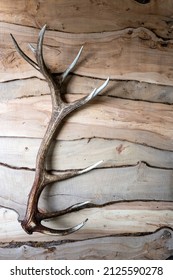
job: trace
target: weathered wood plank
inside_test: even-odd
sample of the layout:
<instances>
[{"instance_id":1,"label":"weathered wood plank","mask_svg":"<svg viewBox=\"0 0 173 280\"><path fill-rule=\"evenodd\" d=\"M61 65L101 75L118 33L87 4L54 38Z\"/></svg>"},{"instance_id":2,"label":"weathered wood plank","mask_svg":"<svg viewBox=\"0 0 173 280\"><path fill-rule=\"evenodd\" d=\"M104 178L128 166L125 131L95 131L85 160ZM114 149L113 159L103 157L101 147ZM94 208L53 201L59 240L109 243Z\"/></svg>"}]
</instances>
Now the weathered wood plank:
<instances>
[{"instance_id":1,"label":"weathered wood plank","mask_svg":"<svg viewBox=\"0 0 173 280\"><path fill-rule=\"evenodd\" d=\"M160 38L157 38L153 32L147 29L141 27L136 29L129 28L124 30L105 33L72 34L53 31L47 31L45 41L45 59L52 72L63 72L76 55L81 45L84 45L84 50L79 64L74 72L80 75L101 78L105 79L108 75L112 79L135 80L143 81L167 85L173 85L173 81L172 58L173 54L172 41L167 42ZM32 76L42 77L41 75L29 65L17 54L8 34L12 33L26 53L30 55L27 46L29 42L34 44L37 40L38 34L38 30L31 28L0 22L0 37L2 38L0 44L1 53L0 70L0 81L8 81L14 79L26 78Z\"/></svg>"},{"instance_id":2,"label":"weathered wood plank","mask_svg":"<svg viewBox=\"0 0 173 280\"><path fill-rule=\"evenodd\" d=\"M135 259L139 260L147 259L156 260L167 259L173 252L173 234L172 230L165 228L158 231L152 234L140 236L116 236L97 238L73 242L63 241L63 243L54 241L50 242L39 243L29 242L11 242L7 244L0 243L0 259L13 259L17 260L30 259L45 259L68 260L101 259L115 259L120 260Z\"/></svg>"},{"instance_id":3,"label":"weathered wood plank","mask_svg":"<svg viewBox=\"0 0 173 280\"><path fill-rule=\"evenodd\" d=\"M173 228L173 202L146 202L136 201L134 202L128 202L116 203L99 208L94 208L96 207L86 209L66 215L53 221L47 221L46 226L57 228L57 227L62 228L72 226L79 223L87 218L89 219L85 226L79 231L68 236L68 240L75 240L93 238L121 234L137 234L154 232L160 228L169 226L169 228ZM48 241L55 240L55 236L48 236L38 233L31 235L27 235L23 230L17 220L17 215L14 211L3 208L0 208L0 223L4 225L0 229L0 238L1 242L20 241ZM56 241L66 239L67 237L57 236Z\"/></svg>"},{"instance_id":4,"label":"weathered wood plank","mask_svg":"<svg viewBox=\"0 0 173 280\"><path fill-rule=\"evenodd\" d=\"M48 85L45 80L43 80L36 78L30 77L30 78L22 80L14 80L2 83L0 83L0 101L3 102L7 101L11 99L15 99L20 98L34 96L39 96L43 95L48 94L50 95L50 91L48 87Z\"/></svg>"},{"instance_id":5,"label":"weathered wood plank","mask_svg":"<svg viewBox=\"0 0 173 280\"><path fill-rule=\"evenodd\" d=\"M173 133L172 129L173 125L173 110L172 105L160 104L159 103L151 104L147 102L118 99L107 97L99 97L89 105L75 112L68 120L58 136L58 139L71 140L83 138L102 137L102 138L119 139L151 146L162 149L173 150L173 141L172 143ZM42 138L47 126L50 117L51 105L50 96L42 96L40 97L35 97L12 100L8 102L0 103L0 137L27 137ZM71 94L69 97L71 101L81 97L76 94L74 98Z\"/></svg>"},{"instance_id":6,"label":"weathered wood plank","mask_svg":"<svg viewBox=\"0 0 173 280\"><path fill-rule=\"evenodd\" d=\"M25 1L21 2L20 0L15 1L9 0L10 1L1 0L1 7L0 16L2 21L37 27L43 26L46 22L49 28L54 30L56 29L60 31L80 33L98 32L117 30L126 28L130 26L135 28L141 26L153 29L158 36L169 38L173 38L172 27L172 12L173 6L172 1L167 0L163 1L158 0L152 1L145 5L140 4L135 1L124 0L122 1L116 1L112 0L106 1L99 0L95 1L91 0L80 1L74 0L68 0L60 1L62 0L38 1Z\"/></svg>"},{"instance_id":7,"label":"weathered wood plank","mask_svg":"<svg viewBox=\"0 0 173 280\"><path fill-rule=\"evenodd\" d=\"M53 211L62 209L83 201L89 201L92 203L101 205L107 203L115 201L149 200L168 201L172 200L173 191L172 186L172 170L167 170L158 168L150 168L143 163L134 166L121 168L112 168L98 169L83 175L67 180L56 183L51 186L46 188L42 195L38 206L44 211ZM16 210L20 215L20 219L23 219L26 207L27 200L34 178L34 171L10 169L6 167L0 166L0 176L1 180L0 191L0 206L7 207Z\"/></svg>"},{"instance_id":8,"label":"weathered wood plank","mask_svg":"<svg viewBox=\"0 0 173 280\"><path fill-rule=\"evenodd\" d=\"M153 84L144 82L132 81L110 80L106 88L102 94L109 96L120 97L120 98L136 100L140 100L152 102L158 102L172 104L173 102L173 87L165 85ZM98 87L102 84L102 80L88 77L84 77L75 75L71 75L65 86L64 93L75 94L87 94L93 90L93 88Z\"/></svg>"},{"instance_id":9,"label":"weathered wood plank","mask_svg":"<svg viewBox=\"0 0 173 280\"><path fill-rule=\"evenodd\" d=\"M165 103L173 104L173 87L164 85L145 83L146 82L130 81L110 80L104 92L104 96L109 96L118 97L126 99ZM46 95L51 93L45 80L30 77L29 79L11 81L0 83L0 101L6 101L10 99L14 99L26 97ZM70 75L62 90L65 96L66 93L71 94L81 94L86 95L91 92L94 88L98 87L102 84L103 80L88 77L84 77L76 75Z\"/></svg>"},{"instance_id":10,"label":"weathered wood plank","mask_svg":"<svg viewBox=\"0 0 173 280\"><path fill-rule=\"evenodd\" d=\"M63 171L69 169L81 169L91 165L96 162L103 160L102 167L119 167L135 165L141 162L145 162L152 167L159 167L165 169L173 169L173 152L169 151L161 150L146 146L125 141L93 138L91 139L84 139L69 141L58 140L54 142L54 144L47 158L47 169L58 170ZM34 169L37 153L42 139L24 138L14 138L2 137L0 140L0 163L16 168L27 168Z\"/></svg>"}]
</instances>

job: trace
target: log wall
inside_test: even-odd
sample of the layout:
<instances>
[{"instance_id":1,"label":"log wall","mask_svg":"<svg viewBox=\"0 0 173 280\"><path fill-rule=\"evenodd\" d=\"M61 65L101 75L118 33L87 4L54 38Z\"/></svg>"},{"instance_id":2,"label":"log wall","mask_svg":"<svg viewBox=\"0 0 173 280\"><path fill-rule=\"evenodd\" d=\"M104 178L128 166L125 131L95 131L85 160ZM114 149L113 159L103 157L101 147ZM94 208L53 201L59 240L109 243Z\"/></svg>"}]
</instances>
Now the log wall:
<instances>
[{"instance_id":1,"label":"log wall","mask_svg":"<svg viewBox=\"0 0 173 280\"><path fill-rule=\"evenodd\" d=\"M168 0L150 0L146 5L134 0L89 0L81 1L77 0L23 1L1 0L0 7L0 174L0 259L7 259L167 259L173 252L173 102L173 21L172 16L173 2ZM44 54L46 63L54 74L58 76L73 60L82 44L84 48L78 65L70 75L63 89L65 98L70 101L74 100L89 93L109 76L111 81L104 92L82 109L77 111L65 120L62 128L56 139L54 148L50 153L47 164L49 169L55 171L79 170L101 160L105 160L101 166L89 173L55 184L45 190L38 205L42 211L52 211L62 209L76 203L90 200L89 207L54 220L45 222L50 226L62 228L72 226L88 218L88 222L83 229L66 237L52 237L36 233L30 236L21 229L20 222L24 216L28 196L34 177L36 155L50 117L51 109L51 100L48 86L42 75L24 61L17 53L10 37L11 32L23 50L31 57L27 43L36 43L39 30L46 22L47 26L44 43Z\"/></svg>"}]
</instances>

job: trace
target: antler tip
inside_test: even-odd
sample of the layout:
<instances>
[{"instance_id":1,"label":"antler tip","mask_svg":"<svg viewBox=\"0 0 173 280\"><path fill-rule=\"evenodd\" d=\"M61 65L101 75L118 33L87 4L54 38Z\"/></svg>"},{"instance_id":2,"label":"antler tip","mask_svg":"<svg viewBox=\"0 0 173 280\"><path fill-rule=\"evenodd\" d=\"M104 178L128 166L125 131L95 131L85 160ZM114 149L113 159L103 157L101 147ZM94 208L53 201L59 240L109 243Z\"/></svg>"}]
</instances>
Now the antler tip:
<instances>
[{"instance_id":1,"label":"antler tip","mask_svg":"<svg viewBox=\"0 0 173 280\"><path fill-rule=\"evenodd\" d=\"M108 77L105 82L104 82L102 86L105 88L109 82L110 78L111 77Z\"/></svg>"},{"instance_id":2,"label":"antler tip","mask_svg":"<svg viewBox=\"0 0 173 280\"><path fill-rule=\"evenodd\" d=\"M14 43L16 44L16 41L13 35L12 34L11 32L10 35Z\"/></svg>"},{"instance_id":3,"label":"antler tip","mask_svg":"<svg viewBox=\"0 0 173 280\"><path fill-rule=\"evenodd\" d=\"M90 219L86 218L86 221L85 219L84 224L86 224L86 222Z\"/></svg>"},{"instance_id":4,"label":"antler tip","mask_svg":"<svg viewBox=\"0 0 173 280\"><path fill-rule=\"evenodd\" d=\"M42 39L43 38L47 25L45 24L41 29L39 33L40 42L42 42L41 38ZM39 39L38 40L39 42Z\"/></svg>"},{"instance_id":5,"label":"antler tip","mask_svg":"<svg viewBox=\"0 0 173 280\"><path fill-rule=\"evenodd\" d=\"M47 24L45 24L42 28L42 29L46 29L47 28Z\"/></svg>"},{"instance_id":6,"label":"antler tip","mask_svg":"<svg viewBox=\"0 0 173 280\"><path fill-rule=\"evenodd\" d=\"M78 174L82 174L88 172L92 170L104 162L103 160L98 161L100 162L96 162L96 163L91 165L86 168L79 171L78 170Z\"/></svg>"},{"instance_id":7,"label":"antler tip","mask_svg":"<svg viewBox=\"0 0 173 280\"><path fill-rule=\"evenodd\" d=\"M83 50L84 46L82 45L80 49L80 52Z\"/></svg>"}]
</instances>

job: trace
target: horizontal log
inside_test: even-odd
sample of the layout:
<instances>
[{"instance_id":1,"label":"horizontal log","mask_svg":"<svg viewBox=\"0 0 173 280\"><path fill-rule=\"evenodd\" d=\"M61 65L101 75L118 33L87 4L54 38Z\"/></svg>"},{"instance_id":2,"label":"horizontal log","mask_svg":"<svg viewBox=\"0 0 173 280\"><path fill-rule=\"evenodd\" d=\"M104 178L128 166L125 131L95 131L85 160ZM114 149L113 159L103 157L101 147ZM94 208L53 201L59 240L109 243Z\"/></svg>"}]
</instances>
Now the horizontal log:
<instances>
[{"instance_id":1,"label":"horizontal log","mask_svg":"<svg viewBox=\"0 0 173 280\"><path fill-rule=\"evenodd\" d=\"M161 1L157 0L153 1L147 1L150 3L143 5L136 2L138 1L128 1L130 0L116 1L112 0L106 1L94 1L88 0L82 1L74 0L56 1L58 0L44 1L26 1L21 2L20 0L14 1L10 0L10 1L1 0L1 9L0 13L1 21L9 22L24 25L38 27L43 26L46 22L50 29L68 32L82 33L83 32L99 32L116 30L120 29L121 30L130 26L135 27L144 26L153 29L159 36L167 38L173 38L172 28L172 13L173 5L171 1Z\"/></svg>"},{"instance_id":2,"label":"horizontal log","mask_svg":"<svg viewBox=\"0 0 173 280\"><path fill-rule=\"evenodd\" d=\"M47 157L47 169L54 170L64 171L68 169L81 169L91 165L96 162L103 160L101 167L117 167L132 166L136 165L140 162L145 162L152 167L167 169L173 169L173 152L169 151L161 150L146 146L125 141L106 139L92 138L90 139L84 139L68 141L59 140L55 141ZM10 166L17 169L24 168L34 169L36 158L41 141L41 139L27 138L14 138L2 137L0 140L0 163Z\"/></svg>"},{"instance_id":3,"label":"horizontal log","mask_svg":"<svg viewBox=\"0 0 173 280\"><path fill-rule=\"evenodd\" d=\"M20 260L31 259L46 260L50 259L63 260L90 260L97 259L122 260L128 260L126 259L135 260L157 260L155 259L162 260L167 259L173 252L173 248L172 244L173 238L173 234L172 230L165 228L158 231L152 234L140 236L116 236L97 238L79 241L67 242L69 241L58 242L54 241L50 242L34 243L36 242L10 242L10 244L0 244L0 259L5 260Z\"/></svg>"},{"instance_id":4,"label":"horizontal log","mask_svg":"<svg viewBox=\"0 0 173 280\"><path fill-rule=\"evenodd\" d=\"M144 234L154 232L160 228L166 227L173 228L173 202L142 202L138 201L136 202L130 202L116 203L99 208L93 208L84 209L79 212L75 212L61 217L56 220L44 222L48 226L55 228L64 228L73 226L88 218L89 220L81 230L68 236L68 240L75 240L101 237L120 234ZM55 236L48 236L38 233L31 235L27 235L23 230L17 220L17 215L14 211L3 208L0 208L0 224L4 224L0 229L0 236L1 242L20 241L50 241L55 240ZM66 239L67 237L57 236L56 241Z\"/></svg>"},{"instance_id":5,"label":"horizontal log","mask_svg":"<svg viewBox=\"0 0 173 280\"><path fill-rule=\"evenodd\" d=\"M52 72L62 73L72 61L78 52L81 45L85 45L81 60L74 72L80 75L105 79L109 76L112 79L135 80L161 84L168 85L173 85L172 55L173 51L172 47L173 43L171 40L169 42L157 37L152 31L141 27L136 29L128 28L124 30L101 33L74 34L64 33L56 31L47 31L44 43L45 56L45 60ZM29 55L31 55L26 45L30 42L34 45L37 40L38 34L38 30L32 28L0 22L0 35L2 39L0 43L1 54L0 69L0 81L2 82L17 79L25 78L33 76L42 77L39 73L24 61L17 53L11 41L9 33L12 33L24 51Z\"/></svg>"},{"instance_id":6,"label":"horizontal log","mask_svg":"<svg viewBox=\"0 0 173 280\"><path fill-rule=\"evenodd\" d=\"M97 137L115 139L126 140L132 142L143 144L161 149L173 150L173 145L172 140L173 134L172 130L173 124L173 112L172 105L161 104L157 103L153 104L147 102L118 99L107 97L98 97L97 99L81 109L72 114L61 130L58 136L58 139L63 140L72 140L76 139ZM34 97L11 100L8 102L0 103L0 137L27 137L42 138L46 129L50 117L51 105L50 96L42 96L40 97ZM73 100L82 97L78 95L69 95L69 100L73 101Z\"/></svg>"},{"instance_id":7,"label":"horizontal log","mask_svg":"<svg viewBox=\"0 0 173 280\"><path fill-rule=\"evenodd\" d=\"M100 95L118 97L126 99L146 101L153 102L158 102L162 103L173 104L173 87L164 85L145 83L146 82L130 81L110 80L104 92ZM0 98L1 102L8 101L6 100L35 96L39 96L43 95L50 94L50 91L47 84L45 80L29 77L31 78L25 79L17 80L0 83ZM88 77L84 77L76 75L70 75L62 89L62 93L65 95L66 93L71 94L81 94L86 95L90 93L94 88L98 87L102 84L103 80Z\"/></svg>"},{"instance_id":8,"label":"horizontal log","mask_svg":"<svg viewBox=\"0 0 173 280\"><path fill-rule=\"evenodd\" d=\"M109 168L93 170L93 171L73 178L56 183L46 188L42 194L39 204L40 209L43 211L53 211L63 209L77 203L84 201L89 201L94 204L104 205L111 202L122 201L145 200L149 200L168 201L172 200L172 170L167 170L158 168L151 168L142 163L135 166L120 168ZM0 166L0 176L1 180L0 191L0 206L7 207L16 210L19 214L21 219L23 219L26 207L28 197L34 178L34 171L10 169L10 168L4 166ZM159 205L163 205L161 201Z\"/></svg>"}]
</instances>

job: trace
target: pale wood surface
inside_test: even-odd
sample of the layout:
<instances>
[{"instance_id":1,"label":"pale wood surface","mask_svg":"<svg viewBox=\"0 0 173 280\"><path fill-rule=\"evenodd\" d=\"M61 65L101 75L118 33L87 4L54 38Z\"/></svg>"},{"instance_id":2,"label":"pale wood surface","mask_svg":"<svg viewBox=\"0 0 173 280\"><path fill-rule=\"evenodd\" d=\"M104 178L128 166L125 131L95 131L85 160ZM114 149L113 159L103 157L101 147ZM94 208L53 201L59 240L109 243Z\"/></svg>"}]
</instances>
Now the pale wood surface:
<instances>
[{"instance_id":1,"label":"pale wood surface","mask_svg":"<svg viewBox=\"0 0 173 280\"><path fill-rule=\"evenodd\" d=\"M117 1L107 0L81 1L77 0L23 1L2 0L0 6L0 181L0 259L11 259L132 259L164 259L173 254L172 225L173 217L173 109L173 54L172 1L151 1L146 6L130 0ZM81 45L85 45L79 63L63 87L64 98L71 101L88 94L109 76L111 79L104 93L88 105L74 113L66 120L52 147L47 162L47 167L54 171L79 170L103 159L102 166L87 174L54 184L50 187L46 188L39 202L39 208L43 211L50 211L62 209L80 201L91 201L87 208L52 221L47 221L46 225L62 228L72 226L89 217L89 221L83 229L67 237L52 237L39 234L27 235L22 229L19 222L24 216L28 196L34 177L36 154L50 117L51 103L49 89L43 77L17 54L9 34L12 33L24 51L30 56L32 56L27 43L35 45L40 27L47 23L48 30L45 35L44 48L45 61L57 77L69 65L76 55Z\"/></svg>"},{"instance_id":2,"label":"pale wood surface","mask_svg":"<svg viewBox=\"0 0 173 280\"><path fill-rule=\"evenodd\" d=\"M72 34L55 31L47 31L44 44L45 58L51 70L58 73L64 71L74 58L83 44L84 50L78 66L74 72L80 75L105 79L108 75L112 79L134 80L145 81L153 83L168 85L173 85L172 55L173 51L172 44L172 39L167 42L162 39L157 37L151 30L141 27L136 29L128 28L123 30L100 33L88 33ZM34 44L37 40L38 34L38 30L34 28L19 26L0 22L0 36L2 39L0 43L1 53L3 59L0 62L0 81L5 81L15 79L27 78L31 76L41 77L36 70L33 70L31 66L25 62L16 52L11 42L10 34L11 32L20 44L21 48L29 55L29 50L27 46L28 42Z\"/></svg>"},{"instance_id":3,"label":"pale wood surface","mask_svg":"<svg viewBox=\"0 0 173 280\"><path fill-rule=\"evenodd\" d=\"M157 103L146 103L142 101L132 102L134 101L102 96L81 109L73 113L61 130L58 136L59 139L68 140L97 137L126 140L162 149L173 150L172 133L173 113L173 109L172 105ZM0 103L1 116L0 121L0 136L11 137L33 137L39 138L43 137L45 131L50 117L51 107L51 103L50 96L45 95L40 98L36 96L28 98L15 99ZM70 101L82 97L79 95L70 95L69 97Z\"/></svg>"},{"instance_id":4,"label":"pale wood surface","mask_svg":"<svg viewBox=\"0 0 173 280\"><path fill-rule=\"evenodd\" d=\"M146 5L142 5L133 0L110 0L106 1L100 0L87 0L83 1L75 0L49 0L49 4L45 1L32 0L26 1L1 0L1 7L0 16L2 21L9 22L26 26L31 26L39 28L47 22L49 29L58 30L63 32L80 33L85 33L106 32L114 30L121 30L130 27L135 28L142 26L154 30L158 37L173 38L172 21L172 15L173 3L169 0L159 0L151 1Z\"/></svg>"},{"instance_id":5,"label":"pale wood surface","mask_svg":"<svg viewBox=\"0 0 173 280\"><path fill-rule=\"evenodd\" d=\"M104 92L104 96L108 96L117 97L125 99L136 100L169 104L173 104L173 87L165 85L153 84L143 82L135 81L127 81L115 80L111 80L107 86ZM6 100L21 98L37 96L49 95L49 89L47 84L45 80L31 77L27 79L22 79L10 81L6 83L0 83L1 99L3 101L8 101ZM94 87L99 87L103 82L101 79L95 78L86 77L73 74L74 75L69 75L69 78L67 78L67 83L63 86L63 90L64 96L66 93L71 94L81 94L86 95L92 91Z\"/></svg>"},{"instance_id":6,"label":"pale wood surface","mask_svg":"<svg viewBox=\"0 0 173 280\"><path fill-rule=\"evenodd\" d=\"M173 193L172 186L173 179L172 176L172 170L167 170L147 167L144 163L135 166L120 168L110 168L94 170L90 173L54 184L51 188L47 187L44 192L40 201L40 207L43 211L48 210L58 210L69 206L69 205L84 201L89 201L92 203L103 205L103 204L115 201L144 200L156 200L160 201L160 207L162 207L162 201L171 201ZM1 190L0 205L15 209L20 215L20 219L22 219L25 212L27 197L34 178L34 171L12 169L7 167L0 166L1 183L2 185Z\"/></svg>"},{"instance_id":7,"label":"pale wood surface","mask_svg":"<svg viewBox=\"0 0 173 280\"><path fill-rule=\"evenodd\" d=\"M47 160L47 167L54 170L81 169L101 160L105 160L100 167L119 167L132 166L136 165L140 162L145 162L148 166L153 167L167 169L172 169L173 156L173 152L168 150L163 150L141 144L113 139L93 138L82 138L84 139L72 140L56 140L49 153ZM18 137L16 138L4 137L0 138L1 155L0 163L8 165L10 167L23 168L27 168L33 170L35 167L35 162L38 149L42 139L32 138L22 138Z\"/></svg>"},{"instance_id":8,"label":"pale wood surface","mask_svg":"<svg viewBox=\"0 0 173 280\"><path fill-rule=\"evenodd\" d=\"M165 228L151 234L139 236L118 236L104 237L78 241L74 242L69 242L68 240L61 242L55 240L51 242L20 242L16 242L4 243L0 248L0 259L13 259L17 260L28 259L40 259L38 260L46 259L44 260L51 259L63 260L65 259L69 260L98 259L115 259L119 260L130 259L138 259L136 260L144 259L148 260L149 259L160 260L168 258L173 252L173 242L172 238L173 234L169 228Z\"/></svg>"},{"instance_id":9,"label":"pale wood surface","mask_svg":"<svg viewBox=\"0 0 173 280\"><path fill-rule=\"evenodd\" d=\"M1 223L5 224L0 230L0 234L1 242L20 241L36 241L69 240L86 240L91 238L95 238L120 234L118 235L130 234L134 235L154 232L160 228L168 227L172 228L173 224L172 217L172 213L173 207L172 202L162 202L162 203L150 201L151 202L133 201L131 202L121 202L103 206L101 207L91 206L93 207L69 214L55 220L45 222L47 226L51 226L55 228L65 228L73 226L88 218L86 225L81 230L66 237L58 236L55 237L47 236L43 234L35 233L31 235L26 234L22 229L20 225L17 221L18 216L14 211L4 208L0 208Z\"/></svg>"}]
</instances>

